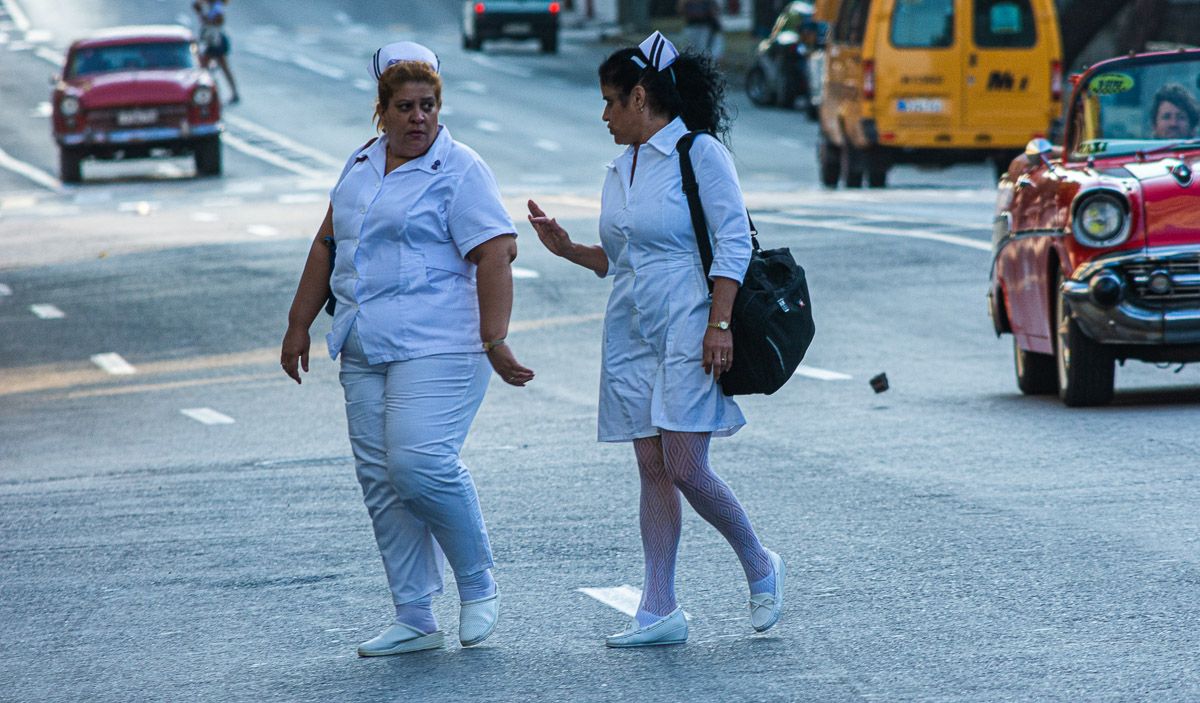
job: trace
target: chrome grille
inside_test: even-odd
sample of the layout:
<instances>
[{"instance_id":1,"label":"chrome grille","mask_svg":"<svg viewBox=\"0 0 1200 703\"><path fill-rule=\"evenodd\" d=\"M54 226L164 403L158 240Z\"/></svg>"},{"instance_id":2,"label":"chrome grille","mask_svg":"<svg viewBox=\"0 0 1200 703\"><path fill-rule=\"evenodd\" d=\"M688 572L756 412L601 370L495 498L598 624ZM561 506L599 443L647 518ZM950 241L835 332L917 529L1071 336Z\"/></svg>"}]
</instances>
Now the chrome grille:
<instances>
[{"instance_id":1,"label":"chrome grille","mask_svg":"<svg viewBox=\"0 0 1200 703\"><path fill-rule=\"evenodd\" d=\"M129 128L118 124L117 113L126 110L144 110L151 109L157 111L157 117L153 122L137 125L139 127L178 127L182 121L187 120L188 106L181 104L142 106L123 108L89 110L86 115L86 122L89 128L96 131L112 131Z\"/></svg>"},{"instance_id":2,"label":"chrome grille","mask_svg":"<svg viewBox=\"0 0 1200 703\"><path fill-rule=\"evenodd\" d=\"M1129 286L1129 291L1135 299L1143 303L1167 307L1178 306L1193 306L1200 302L1200 254L1187 254L1189 255L1158 259L1146 259L1122 263L1120 268ZM1170 289L1164 293L1156 293L1150 290L1149 283L1152 276L1159 272L1166 273L1171 279Z\"/></svg>"}]
</instances>

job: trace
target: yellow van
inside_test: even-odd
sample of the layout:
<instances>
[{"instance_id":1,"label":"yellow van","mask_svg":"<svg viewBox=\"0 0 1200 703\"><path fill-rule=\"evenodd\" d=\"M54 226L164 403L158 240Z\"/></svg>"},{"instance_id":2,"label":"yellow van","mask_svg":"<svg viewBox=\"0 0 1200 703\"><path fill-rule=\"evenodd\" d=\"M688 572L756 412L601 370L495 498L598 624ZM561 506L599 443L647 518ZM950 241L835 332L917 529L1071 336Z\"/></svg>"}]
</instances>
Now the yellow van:
<instances>
[{"instance_id":1,"label":"yellow van","mask_svg":"<svg viewBox=\"0 0 1200 703\"><path fill-rule=\"evenodd\" d=\"M821 182L828 187L862 187L864 176L871 187L885 187L888 169L899 162L942 165L991 159L999 175L1032 138L1046 136L1059 115L1063 86L1060 34L1054 0L823 0L819 9L834 18L826 49L818 153Z\"/></svg>"}]
</instances>

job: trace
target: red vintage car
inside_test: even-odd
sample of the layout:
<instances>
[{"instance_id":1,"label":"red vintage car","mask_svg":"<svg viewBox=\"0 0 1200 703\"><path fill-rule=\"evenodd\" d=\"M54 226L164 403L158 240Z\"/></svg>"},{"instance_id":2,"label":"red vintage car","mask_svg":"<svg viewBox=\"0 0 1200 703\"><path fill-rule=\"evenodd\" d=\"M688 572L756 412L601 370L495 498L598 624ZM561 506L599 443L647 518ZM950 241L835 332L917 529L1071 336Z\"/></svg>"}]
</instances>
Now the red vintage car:
<instances>
[{"instance_id":1,"label":"red vintage car","mask_svg":"<svg viewBox=\"0 0 1200 703\"><path fill-rule=\"evenodd\" d=\"M88 157L104 159L141 158L162 155L194 155L196 170L200 175L219 175L221 171L221 109L216 84L208 71L201 66L194 36L183 26L133 26L108 29L73 43L68 50L61 76L56 80L52 97L52 131L59 148L61 180L70 184L82 179L81 161Z\"/></svg>"},{"instance_id":2,"label":"red vintage car","mask_svg":"<svg viewBox=\"0 0 1200 703\"><path fill-rule=\"evenodd\" d=\"M1017 384L1025 394L1057 393L1068 406L1102 405L1112 400L1115 362L1130 359L1151 362L1189 363L1200 360L1200 186L1195 173L1200 164L1200 101L1200 50L1130 56L1097 63L1077 79L1069 107L1063 147L1054 147L1045 140L1034 140L1000 180L994 231L989 307L996 333L1012 333Z\"/></svg>"}]
</instances>

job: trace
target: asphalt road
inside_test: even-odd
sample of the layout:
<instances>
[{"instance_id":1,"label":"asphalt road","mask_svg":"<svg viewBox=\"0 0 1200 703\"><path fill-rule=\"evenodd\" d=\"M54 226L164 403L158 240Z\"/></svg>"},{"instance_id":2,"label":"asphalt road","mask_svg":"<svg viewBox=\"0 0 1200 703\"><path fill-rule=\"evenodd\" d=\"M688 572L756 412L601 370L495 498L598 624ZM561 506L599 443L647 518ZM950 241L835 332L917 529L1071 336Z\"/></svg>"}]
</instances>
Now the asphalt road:
<instances>
[{"instance_id":1,"label":"asphalt road","mask_svg":"<svg viewBox=\"0 0 1200 703\"><path fill-rule=\"evenodd\" d=\"M742 400L750 424L733 438L714 442L714 465L736 490L765 542L788 561L787 607L781 625L761 636L749 628L741 570L719 534L686 512L677 583L693 632L687 645L653 651L607 651L602 636L624 627L623 604L641 581L636 472L629 447L594 442L601 319L609 284L544 252L520 215L524 199L534 197L581 240L594 239L602 169L617 153L601 123L593 66L611 48L585 29L568 31L557 58L518 42L470 56L458 49L454 3L398 5L238 1L230 7L235 69L244 102L228 111L225 177L197 180L187 159L86 165L81 187L56 186L45 104L54 57L74 34L110 24L187 18L186 3L20 0L21 27L8 0L0 28L0 303L0 701L292 701L463 700L802 701L1195 700L1200 697L1196 451L1200 376L1131 362L1117 371L1117 399L1110 407L1069 411L1053 399L1021 397L1013 381L1009 338L995 339L984 307L993 191L987 166L897 171L886 191L828 192L816 187L813 126L798 113L753 108L739 94L733 140L739 171L765 246L789 246L809 272L819 333L800 374L775 395ZM492 164L518 226L521 249L511 344L538 378L524 390L493 383L466 447L493 541L503 605L501 626L487 644L374 660L358 659L353 648L388 623L390 601L352 469L335 363L317 352L303 387L284 379L276 361L287 308L329 188L345 155L372 133L365 61L376 45L417 35L444 59L447 126ZM457 631L453 585L434 605L444 630ZM892 390L875 395L867 379L886 371ZM318 351L328 317L313 327Z\"/></svg>"}]
</instances>

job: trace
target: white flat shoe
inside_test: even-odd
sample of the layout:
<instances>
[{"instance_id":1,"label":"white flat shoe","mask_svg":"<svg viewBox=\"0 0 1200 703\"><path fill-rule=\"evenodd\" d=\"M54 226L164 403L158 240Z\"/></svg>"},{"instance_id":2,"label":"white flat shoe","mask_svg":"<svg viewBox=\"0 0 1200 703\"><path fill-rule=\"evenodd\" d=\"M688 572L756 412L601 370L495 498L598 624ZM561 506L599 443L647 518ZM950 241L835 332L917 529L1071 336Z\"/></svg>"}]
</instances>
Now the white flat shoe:
<instances>
[{"instance_id":1,"label":"white flat shoe","mask_svg":"<svg viewBox=\"0 0 1200 703\"><path fill-rule=\"evenodd\" d=\"M395 623L375 637L359 645L357 649L358 655L362 657L383 656L412 652L442 647L444 643L444 633L439 630L432 633L424 633L414 627L401 623Z\"/></svg>"},{"instance_id":2,"label":"white flat shoe","mask_svg":"<svg viewBox=\"0 0 1200 703\"><path fill-rule=\"evenodd\" d=\"M462 602L460 608L459 635L460 643L465 647L473 646L482 642L490 636L494 630L498 619L498 593L489 597L476 600Z\"/></svg>"},{"instance_id":3,"label":"white flat shoe","mask_svg":"<svg viewBox=\"0 0 1200 703\"><path fill-rule=\"evenodd\" d=\"M635 620L633 624L624 631L607 637L605 641L606 646L614 648L626 648L681 644L687 641L688 633L688 626L686 618L682 609L678 607L666 616L644 627L639 627Z\"/></svg>"},{"instance_id":4,"label":"white flat shoe","mask_svg":"<svg viewBox=\"0 0 1200 703\"><path fill-rule=\"evenodd\" d=\"M749 603L751 623L756 632L764 632L776 624L779 620L783 603L783 595L785 572L784 564L780 556L771 550L766 550L775 572L774 592L751 595Z\"/></svg>"}]
</instances>

